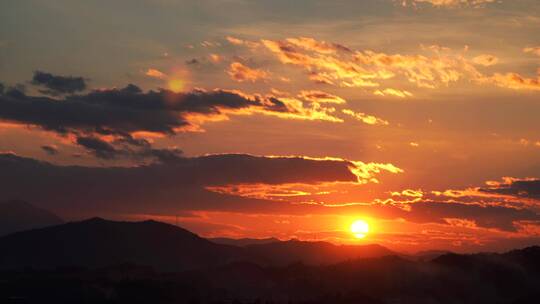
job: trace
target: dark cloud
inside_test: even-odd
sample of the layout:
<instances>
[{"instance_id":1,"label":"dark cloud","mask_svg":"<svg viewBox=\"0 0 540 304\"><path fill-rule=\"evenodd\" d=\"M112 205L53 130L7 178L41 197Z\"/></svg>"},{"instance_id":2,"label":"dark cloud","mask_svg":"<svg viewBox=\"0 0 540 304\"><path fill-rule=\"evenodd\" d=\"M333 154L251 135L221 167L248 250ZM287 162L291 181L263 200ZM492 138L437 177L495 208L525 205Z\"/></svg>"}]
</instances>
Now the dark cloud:
<instances>
[{"instance_id":1,"label":"dark cloud","mask_svg":"<svg viewBox=\"0 0 540 304\"><path fill-rule=\"evenodd\" d=\"M477 227L512 232L518 231L519 222L540 223L540 215L531 210L499 206L488 206L468 203L423 201L404 203L399 202L352 205L331 208L318 204L292 204L286 201L277 201L239 196L211 191L207 187L219 185L266 184L341 182L355 182L357 177L350 171L351 162L338 160L318 160L280 157L274 158L234 154L206 156L191 158L181 156L181 151L150 149L144 151L157 159L161 158L162 162L132 167L101 167L59 166L10 154L0 154L0 183L3 188L0 199L16 198L25 200L65 216L82 216L120 214L158 214L169 215L181 212L202 210L249 213L288 214L304 215L309 214L362 214L385 219L401 219L416 223L436 223L444 225L468 225L465 221L473 222ZM93 147L103 145L89 141Z\"/></svg>"},{"instance_id":2,"label":"dark cloud","mask_svg":"<svg viewBox=\"0 0 540 304\"><path fill-rule=\"evenodd\" d=\"M178 161L182 158L183 152L179 149L175 148L169 149L160 149L152 148L149 142L143 139L135 139L127 134L126 136L114 141L110 143L97 137L91 136L80 136L76 138L76 143L83 147L92 154L97 157L102 159L131 158L137 160L141 160L149 158L161 163L168 163Z\"/></svg>"},{"instance_id":3,"label":"dark cloud","mask_svg":"<svg viewBox=\"0 0 540 304\"><path fill-rule=\"evenodd\" d=\"M474 221L477 226L487 228L495 228L500 230L513 232L517 230L514 222L519 221L536 221L540 222L540 215L528 209L521 209L498 206L484 206L473 204L468 204L453 202L417 202L410 204L411 210L404 218L410 221L422 223L423 222L433 222L446 223L448 219L458 219Z\"/></svg>"},{"instance_id":4,"label":"dark cloud","mask_svg":"<svg viewBox=\"0 0 540 304\"><path fill-rule=\"evenodd\" d=\"M135 150L125 154L126 146L131 145L144 148L141 155L155 155L160 158L168 158L173 154L160 150L151 150L147 141L132 138L131 134L138 131L154 132L169 135L175 134L179 130L193 125L187 116L194 114L204 116L225 115L231 112L244 110L277 113L297 113L275 98L266 98L259 96L250 96L234 91L219 90L207 91L199 90L183 93L176 93L166 90L144 92L137 86L131 84L123 88L93 91L83 95L68 95L59 100L42 96L29 96L19 89L11 88L0 95L0 120L32 125L64 135L73 134L77 139L76 143L93 152L99 158L110 159L122 155L132 155ZM98 135L110 135L117 138L112 142L103 142Z\"/></svg>"},{"instance_id":5,"label":"dark cloud","mask_svg":"<svg viewBox=\"0 0 540 304\"><path fill-rule=\"evenodd\" d=\"M398 219L403 219L409 222L421 224L429 224L427 223L458 225L466 226L471 223L477 227L496 229L501 231L516 232L518 229L520 221L527 222L540 225L540 215L533 210L522 208L521 209L503 206L489 206L471 203L464 203L453 201L444 202L430 201L418 201L414 202L400 202L353 205L342 208L341 213L346 214L367 214L376 218L380 218L393 220Z\"/></svg>"},{"instance_id":6,"label":"dark cloud","mask_svg":"<svg viewBox=\"0 0 540 304\"><path fill-rule=\"evenodd\" d=\"M82 136L76 138L76 143L87 149L93 153L99 158L108 159L112 159L122 152L117 150L116 150L114 146L98 138L90 136Z\"/></svg>"},{"instance_id":7,"label":"dark cloud","mask_svg":"<svg viewBox=\"0 0 540 304\"><path fill-rule=\"evenodd\" d=\"M271 158L246 155L215 155L192 158L180 157L170 151L147 150L157 157L167 158L174 157L175 161L161 164L157 163L132 167L101 167L59 166L10 154L0 154L0 184L2 188L0 199L17 198L34 203L40 207L55 211L62 215L89 216L94 215L146 213L151 214L174 214L179 211L192 210L213 210L247 212L292 212L286 203L246 198L212 192L205 188L209 185L220 185L234 183L287 183L298 182L307 183L341 181L355 182L357 177L349 170L351 163L346 161L320 160L312 160L300 158ZM95 148L103 144L89 140L86 144ZM295 208L297 214L306 211L300 206Z\"/></svg>"},{"instance_id":8,"label":"dark cloud","mask_svg":"<svg viewBox=\"0 0 540 304\"><path fill-rule=\"evenodd\" d=\"M29 96L19 90L13 89L9 90L0 96L0 119L27 124L39 126L45 129L61 133L74 132L94 132L102 134L114 134L121 135L138 131L146 131L167 134L174 134L176 129L191 125L185 116L189 114L218 115L228 110L257 109L262 111L283 112L290 111L283 103L273 99L267 100L260 97L248 97L237 92L221 90L207 91L198 90L185 93L175 93L166 90L142 92L136 85L129 85L124 88L94 91L84 95L72 95L59 100L46 97Z\"/></svg>"},{"instance_id":9,"label":"dark cloud","mask_svg":"<svg viewBox=\"0 0 540 304\"><path fill-rule=\"evenodd\" d=\"M47 154L51 155L55 155L59 152L56 146L52 145L43 145L42 147L41 145L41 149L47 153Z\"/></svg>"},{"instance_id":10,"label":"dark cloud","mask_svg":"<svg viewBox=\"0 0 540 304\"><path fill-rule=\"evenodd\" d=\"M86 90L86 84L85 79L81 77L65 76L61 76L55 75L45 72L39 71L35 71L32 81L32 84L39 86L46 87L41 92L52 95L70 94Z\"/></svg>"},{"instance_id":11,"label":"dark cloud","mask_svg":"<svg viewBox=\"0 0 540 304\"><path fill-rule=\"evenodd\" d=\"M186 60L185 64L186 63L188 65L194 65L199 64L199 60L195 58L194 58L190 60Z\"/></svg>"},{"instance_id":12,"label":"dark cloud","mask_svg":"<svg viewBox=\"0 0 540 304\"><path fill-rule=\"evenodd\" d=\"M492 182L491 186L479 189L481 191L487 193L496 194L509 195L522 198L527 198L540 199L540 179L518 179L508 178L503 182Z\"/></svg>"}]
</instances>

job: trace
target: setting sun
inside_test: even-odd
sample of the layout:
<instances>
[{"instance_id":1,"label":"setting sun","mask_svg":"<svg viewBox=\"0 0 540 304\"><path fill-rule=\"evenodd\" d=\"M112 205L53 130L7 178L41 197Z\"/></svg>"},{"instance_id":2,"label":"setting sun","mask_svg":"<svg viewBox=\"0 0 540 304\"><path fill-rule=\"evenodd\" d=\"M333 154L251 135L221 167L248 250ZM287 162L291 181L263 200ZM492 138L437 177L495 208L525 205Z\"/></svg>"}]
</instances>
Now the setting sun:
<instances>
[{"instance_id":1,"label":"setting sun","mask_svg":"<svg viewBox=\"0 0 540 304\"><path fill-rule=\"evenodd\" d=\"M350 229L356 238L364 238L367 234L369 231L369 224L365 221L360 219L355 221L351 224L351 225Z\"/></svg>"}]
</instances>

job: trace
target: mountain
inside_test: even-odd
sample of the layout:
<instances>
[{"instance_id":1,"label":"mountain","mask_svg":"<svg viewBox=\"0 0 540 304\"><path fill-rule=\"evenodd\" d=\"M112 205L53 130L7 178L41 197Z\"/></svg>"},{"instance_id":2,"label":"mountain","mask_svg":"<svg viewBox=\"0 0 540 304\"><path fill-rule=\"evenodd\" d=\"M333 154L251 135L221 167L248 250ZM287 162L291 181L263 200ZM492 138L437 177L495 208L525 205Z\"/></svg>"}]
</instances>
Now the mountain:
<instances>
[{"instance_id":1,"label":"mountain","mask_svg":"<svg viewBox=\"0 0 540 304\"><path fill-rule=\"evenodd\" d=\"M432 261L416 261L396 256L390 256L352 260L328 266L311 266L299 263L276 267L264 267L251 263L233 263L221 266L176 273L165 273L153 272L135 265L101 269L59 269L47 272L27 270L0 272L0 303L207 303L218 304L231 303L346 304L359 303L366 304L399 303L430 304L492 304L526 304L539 303L540 269L534 266L539 264L540 247L531 247L502 254L481 254L469 255L447 254Z\"/></svg>"},{"instance_id":2,"label":"mountain","mask_svg":"<svg viewBox=\"0 0 540 304\"><path fill-rule=\"evenodd\" d=\"M150 266L159 271L177 271L191 269L214 267L234 262L250 262L263 266L286 265L299 262L309 265L325 265L358 258L375 257L395 254L391 251L379 245L351 246L339 246L324 242L276 241L268 243L258 240L259 244L253 244L242 247L215 243L176 226L154 221L134 222L122 222L110 221L98 218L16 233L0 238L0 269L17 268L28 266L36 268L52 268L60 266L82 266L94 268L127 263Z\"/></svg>"},{"instance_id":3,"label":"mountain","mask_svg":"<svg viewBox=\"0 0 540 304\"><path fill-rule=\"evenodd\" d=\"M368 245L336 245L326 242L311 242L295 240L283 241L262 244L255 244L243 247L252 255L261 257L267 261L273 266L283 266L299 262L310 265L329 265L348 260L396 255L396 253L382 246L374 244Z\"/></svg>"},{"instance_id":4,"label":"mountain","mask_svg":"<svg viewBox=\"0 0 540 304\"><path fill-rule=\"evenodd\" d=\"M208 240L218 244L231 245L243 247L250 245L263 244L273 243L276 242L280 242L280 240L276 238L264 238L260 239L254 238L243 238L239 239L227 238L209 238Z\"/></svg>"},{"instance_id":5,"label":"mountain","mask_svg":"<svg viewBox=\"0 0 540 304\"><path fill-rule=\"evenodd\" d=\"M40 229L16 233L0 238L0 268L18 268L28 266L38 268L52 268L60 266L74 266L101 267L118 264L127 263L151 266L160 271L175 271L213 266L229 263L238 260L252 260L242 248L231 246L215 244L179 227L154 221L134 222L118 222L95 218L86 221L76 222Z\"/></svg>"},{"instance_id":6,"label":"mountain","mask_svg":"<svg viewBox=\"0 0 540 304\"><path fill-rule=\"evenodd\" d=\"M26 202L17 200L6 201L0 202L0 236L2 236L15 232L62 224L64 222L58 216L46 210L35 207Z\"/></svg>"},{"instance_id":7,"label":"mountain","mask_svg":"<svg viewBox=\"0 0 540 304\"><path fill-rule=\"evenodd\" d=\"M453 253L447 250L427 250L425 251L420 251L415 254L411 257L420 261L430 261L443 255L449 254Z\"/></svg>"}]
</instances>

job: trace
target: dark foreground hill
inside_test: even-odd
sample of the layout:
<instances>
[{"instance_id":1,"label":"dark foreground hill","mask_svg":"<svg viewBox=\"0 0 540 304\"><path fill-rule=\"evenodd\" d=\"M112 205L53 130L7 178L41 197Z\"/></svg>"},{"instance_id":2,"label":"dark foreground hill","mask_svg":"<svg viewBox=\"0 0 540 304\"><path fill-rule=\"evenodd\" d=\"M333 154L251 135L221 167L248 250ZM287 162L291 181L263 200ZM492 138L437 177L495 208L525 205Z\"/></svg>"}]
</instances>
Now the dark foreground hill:
<instances>
[{"instance_id":1,"label":"dark foreground hill","mask_svg":"<svg viewBox=\"0 0 540 304\"><path fill-rule=\"evenodd\" d=\"M261 239L253 238L244 238L236 239L230 238L218 237L216 238L211 238L207 239L215 243L220 244L231 245L243 247L251 245L262 244L266 244L270 243L279 242L280 240L276 238L259 238Z\"/></svg>"},{"instance_id":2,"label":"dark foreground hill","mask_svg":"<svg viewBox=\"0 0 540 304\"><path fill-rule=\"evenodd\" d=\"M52 268L64 266L102 267L124 263L132 263L150 266L158 270L169 271L175 271L220 265L240 260L253 261L241 248L213 243L181 228L167 224L153 221L137 222L116 222L95 218L86 221L69 223L61 225L16 233L0 238L0 269L28 267L39 268Z\"/></svg>"},{"instance_id":3,"label":"dark foreground hill","mask_svg":"<svg viewBox=\"0 0 540 304\"><path fill-rule=\"evenodd\" d=\"M46 210L35 207L26 202L17 200L0 201L0 237L15 232L61 224L63 221L56 215Z\"/></svg>"},{"instance_id":4,"label":"dark foreground hill","mask_svg":"<svg viewBox=\"0 0 540 304\"><path fill-rule=\"evenodd\" d=\"M538 303L540 280L540 247L532 247L503 254L458 255L454 254L445 255L428 262L420 262L393 256L354 260L327 266L309 266L302 264L294 264L282 267L265 267L251 263L234 263L227 265L190 271L166 274L155 272L148 268L129 265L92 270L76 269L59 269L52 271L24 271L0 272L0 302L17 303L217 303L255 303L352 304L408 303L417 304L531 304Z\"/></svg>"},{"instance_id":5,"label":"dark foreground hill","mask_svg":"<svg viewBox=\"0 0 540 304\"><path fill-rule=\"evenodd\" d=\"M468 255L446 254L427 260L418 260L391 255L389 250L379 246L337 246L326 243L290 241L251 245L240 247L213 243L179 227L152 221L134 223L109 221L97 219L16 233L0 238L0 303L265 303L321 303L342 304L399 303L430 304L434 303L499 304L540 303L540 247L531 247L502 254L489 253Z\"/></svg>"},{"instance_id":6,"label":"dark foreground hill","mask_svg":"<svg viewBox=\"0 0 540 304\"><path fill-rule=\"evenodd\" d=\"M96 218L88 220L17 233L0 238L0 269L14 269L28 267L39 269L73 266L93 268L128 263L149 266L160 271L176 271L211 267L223 265L234 262L250 262L265 266L285 266L289 264L299 262L311 265L327 265L347 260L365 257L376 257L393 254L390 250L377 245L357 246L338 246L323 242L277 241L241 247L214 243L179 227L155 221L135 222L118 222Z\"/></svg>"},{"instance_id":7,"label":"dark foreground hill","mask_svg":"<svg viewBox=\"0 0 540 304\"><path fill-rule=\"evenodd\" d=\"M294 240L282 241L263 244L256 244L245 246L245 249L255 256L261 257L272 266L285 266L294 263L302 263L310 265L329 265L345 261L366 258L380 257L392 255L396 255L396 253L382 246L374 244L368 245L336 245L325 242L313 242Z\"/></svg>"}]
</instances>

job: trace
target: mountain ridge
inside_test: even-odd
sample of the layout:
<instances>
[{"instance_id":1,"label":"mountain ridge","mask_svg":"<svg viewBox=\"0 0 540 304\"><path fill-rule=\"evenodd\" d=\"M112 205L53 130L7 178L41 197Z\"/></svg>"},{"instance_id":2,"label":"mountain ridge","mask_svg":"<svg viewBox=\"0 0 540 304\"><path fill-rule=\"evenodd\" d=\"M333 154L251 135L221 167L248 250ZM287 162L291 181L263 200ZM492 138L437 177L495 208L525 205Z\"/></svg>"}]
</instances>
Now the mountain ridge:
<instances>
[{"instance_id":1,"label":"mountain ridge","mask_svg":"<svg viewBox=\"0 0 540 304\"><path fill-rule=\"evenodd\" d=\"M23 200L6 200L4 201L0 201L0 236L4 236L13 233L33 229L42 228L48 226L58 225L65 222L55 214L49 211L35 206Z\"/></svg>"}]
</instances>

